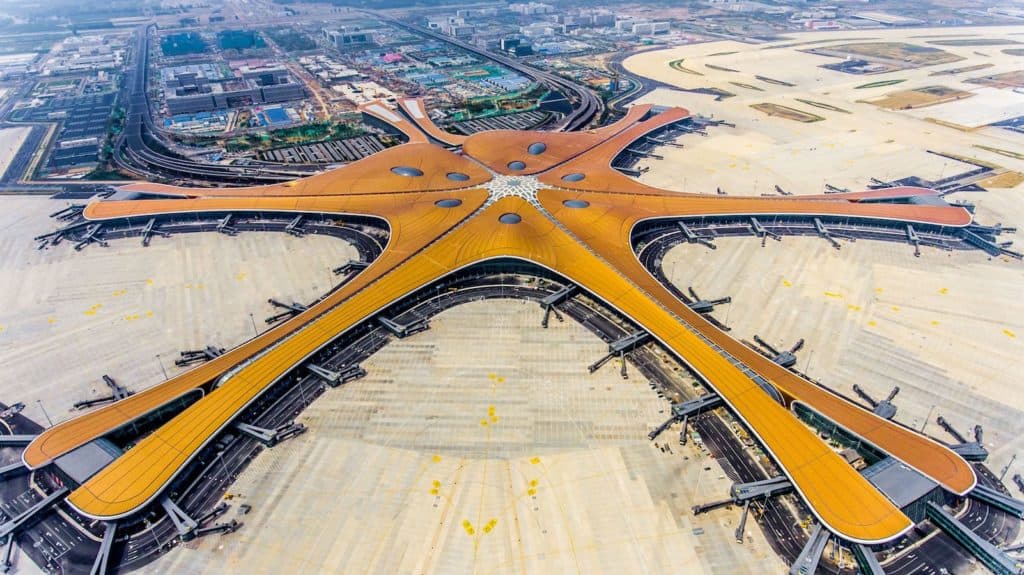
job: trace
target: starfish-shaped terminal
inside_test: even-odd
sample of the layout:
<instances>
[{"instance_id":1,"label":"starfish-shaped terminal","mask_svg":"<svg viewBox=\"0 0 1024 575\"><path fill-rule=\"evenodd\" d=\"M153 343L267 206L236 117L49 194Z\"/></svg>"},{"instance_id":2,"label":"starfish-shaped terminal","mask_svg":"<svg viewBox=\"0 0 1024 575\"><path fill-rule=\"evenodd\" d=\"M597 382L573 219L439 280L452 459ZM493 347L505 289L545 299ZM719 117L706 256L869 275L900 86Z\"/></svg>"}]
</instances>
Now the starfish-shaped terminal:
<instances>
[{"instance_id":1,"label":"starfish-shaped terminal","mask_svg":"<svg viewBox=\"0 0 1024 575\"><path fill-rule=\"evenodd\" d=\"M445 133L430 121L421 100L402 100L397 112L376 101L363 111L407 135L408 142L347 166L294 182L262 187L201 189L138 182L121 188L144 199L123 199L124 193L88 205L83 216L89 221L113 223L193 214L306 213L375 218L386 222L390 236L380 255L358 275L298 315L206 363L140 393L46 430L23 453L25 465L36 468L192 393L204 395L75 489L67 501L84 516L109 521L139 513L156 499L197 454L270 387L333 339L374 317L395 302L458 271L484 262L525 261L559 276L623 314L693 370L750 429L825 528L847 541L872 544L893 540L911 528L913 522L798 418L793 409L798 404L918 471L959 497L977 483L972 467L947 447L896 423L883 419L789 370L740 343L674 295L639 261L637 235L659 224L682 222L747 230L764 225L861 225L868 229L939 234L969 226L972 217L964 208L945 204L932 189L901 187L857 193L794 197L726 197L665 191L632 180L612 167L612 160L637 140L691 117L687 110L635 106L616 124L581 133L490 131L463 137Z\"/></svg>"}]
</instances>

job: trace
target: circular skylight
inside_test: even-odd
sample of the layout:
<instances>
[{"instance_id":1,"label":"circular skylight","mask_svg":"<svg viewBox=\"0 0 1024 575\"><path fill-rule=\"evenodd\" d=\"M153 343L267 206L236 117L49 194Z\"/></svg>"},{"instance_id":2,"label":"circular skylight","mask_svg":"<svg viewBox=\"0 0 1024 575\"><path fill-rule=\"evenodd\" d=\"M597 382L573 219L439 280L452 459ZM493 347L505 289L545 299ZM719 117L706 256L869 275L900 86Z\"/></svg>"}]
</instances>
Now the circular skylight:
<instances>
[{"instance_id":1,"label":"circular skylight","mask_svg":"<svg viewBox=\"0 0 1024 575\"><path fill-rule=\"evenodd\" d=\"M562 180L568 182L577 182L581 181L585 179L585 175L581 173L570 173L562 177Z\"/></svg>"},{"instance_id":2,"label":"circular skylight","mask_svg":"<svg viewBox=\"0 0 1024 575\"><path fill-rule=\"evenodd\" d=\"M467 181L471 178L467 174L459 172L450 172L446 175L448 179L454 181Z\"/></svg>"},{"instance_id":3,"label":"circular skylight","mask_svg":"<svg viewBox=\"0 0 1024 575\"><path fill-rule=\"evenodd\" d=\"M530 144L527 149L529 154L533 155L537 155L541 154L545 152L547 148L546 144L542 142L535 142L537 143Z\"/></svg>"},{"instance_id":4,"label":"circular skylight","mask_svg":"<svg viewBox=\"0 0 1024 575\"><path fill-rule=\"evenodd\" d=\"M499 221L504 224L517 224L521 222L522 218L518 214L512 213L506 213L499 216Z\"/></svg>"},{"instance_id":5,"label":"circular skylight","mask_svg":"<svg viewBox=\"0 0 1024 575\"><path fill-rule=\"evenodd\" d=\"M589 202L582 200L574 199L569 200L565 200L563 203L564 206L571 208L586 208L590 206Z\"/></svg>"},{"instance_id":6,"label":"circular skylight","mask_svg":"<svg viewBox=\"0 0 1024 575\"><path fill-rule=\"evenodd\" d=\"M391 168L391 172L398 175L409 177L417 177L425 175L421 170L410 166L396 166Z\"/></svg>"},{"instance_id":7,"label":"circular skylight","mask_svg":"<svg viewBox=\"0 0 1024 575\"><path fill-rule=\"evenodd\" d=\"M526 168L526 164L524 162L517 160L508 162L507 167L512 170L522 170Z\"/></svg>"},{"instance_id":8,"label":"circular skylight","mask_svg":"<svg viewBox=\"0 0 1024 575\"><path fill-rule=\"evenodd\" d=\"M436 206L446 208L453 208L461 205L463 200L451 198L449 199L443 199L436 202L435 203Z\"/></svg>"}]
</instances>

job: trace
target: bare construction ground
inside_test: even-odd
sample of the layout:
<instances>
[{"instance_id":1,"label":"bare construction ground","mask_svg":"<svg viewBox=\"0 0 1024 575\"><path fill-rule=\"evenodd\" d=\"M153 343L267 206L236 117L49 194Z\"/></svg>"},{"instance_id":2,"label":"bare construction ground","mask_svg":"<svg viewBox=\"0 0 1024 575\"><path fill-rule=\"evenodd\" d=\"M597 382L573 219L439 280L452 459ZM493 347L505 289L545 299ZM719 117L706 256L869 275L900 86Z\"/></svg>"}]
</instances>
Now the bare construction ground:
<instances>
[{"instance_id":1,"label":"bare construction ground","mask_svg":"<svg viewBox=\"0 0 1024 575\"><path fill-rule=\"evenodd\" d=\"M665 160L642 160L640 165L651 169L641 177L647 183L698 193L715 193L717 186L732 194L772 193L776 184L795 194L821 193L826 183L855 190L863 189L872 177L888 180L914 175L933 180L971 169L968 165L932 154L928 150L987 161L1010 170L1024 171L1024 163L976 146L1018 151L1022 146L1021 135L986 124L1020 115L1024 105L1024 95L966 82L980 73L970 72L942 76L942 86L976 96L906 111L884 110L865 102L893 91L891 85L860 89L867 77L821 68L828 58L800 51L810 41L821 47L850 42L841 35L819 32L787 35L792 39L768 44L750 44L722 41L640 53L623 61L631 72L676 86L681 90L659 89L641 98L641 102L683 106L696 113L733 123L736 127L712 127L707 138L687 134L678 140L686 148L662 147L658 152ZM901 80L900 89L913 90L935 85L933 71L989 64L985 74L996 75L1020 70L1020 57L1004 53L999 47L949 46L942 49L964 59L956 64L935 65L870 76L871 81ZM806 110L826 119L818 122L798 123L783 117L767 117L750 106L761 102ZM866 30L862 42L922 42L909 37L928 30ZM985 28L973 32L994 38L1014 38L1024 27ZM682 91L702 88L726 89L736 95L719 101L707 95ZM839 108L835 112L819 106L810 111L800 100L808 100ZM673 69L671 63L681 60L688 69L702 71L700 76ZM733 88L731 82L747 83L764 89L760 92ZM739 71L725 72L705 67L707 62ZM963 126L970 131L932 122L930 118ZM793 85L762 81L759 76Z\"/></svg>"}]
</instances>

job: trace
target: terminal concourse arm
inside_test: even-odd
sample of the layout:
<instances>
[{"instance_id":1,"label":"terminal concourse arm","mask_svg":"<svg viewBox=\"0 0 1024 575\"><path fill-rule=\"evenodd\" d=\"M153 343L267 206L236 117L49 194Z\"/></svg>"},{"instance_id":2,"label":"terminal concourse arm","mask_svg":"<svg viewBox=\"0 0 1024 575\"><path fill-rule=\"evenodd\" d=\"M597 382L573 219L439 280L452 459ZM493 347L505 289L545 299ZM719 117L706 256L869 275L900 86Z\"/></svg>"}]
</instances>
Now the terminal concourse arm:
<instances>
[{"instance_id":1,"label":"terminal concourse arm","mask_svg":"<svg viewBox=\"0 0 1024 575\"><path fill-rule=\"evenodd\" d=\"M760 214L791 213L891 219L940 225L960 226L970 223L970 214L961 208L951 207L782 199L736 198L732 209L714 197L704 199L688 197L666 198L626 198L612 194L582 194L567 191L543 190L539 194L542 205L574 234L664 306L770 382L789 402L799 401L880 449L920 471L954 493L962 495L974 487L977 479L970 465L946 447L896 423L879 417L780 366L734 339L678 300L646 270L631 249L631 231L637 223L649 218L694 217L724 213ZM568 209L562 202L583 197L591 204L587 209Z\"/></svg>"},{"instance_id":2,"label":"terminal concourse arm","mask_svg":"<svg viewBox=\"0 0 1024 575\"><path fill-rule=\"evenodd\" d=\"M386 273L473 213L486 199L484 190L463 190L456 195L446 192L430 192L417 194L297 198L231 198L96 202L86 207L85 216L93 221L110 221L127 218L146 218L171 214L191 214L231 211L272 211L302 213L308 212L375 216L387 221L390 232L388 244L381 255L348 283L308 310L211 360L137 394L47 429L26 448L22 459L31 468L37 468L81 445L103 435L168 403L194 389L207 386L235 366L276 341L294 332L316 317ZM435 202L453 197L459 198L463 203L455 208L439 208Z\"/></svg>"}]
</instances>

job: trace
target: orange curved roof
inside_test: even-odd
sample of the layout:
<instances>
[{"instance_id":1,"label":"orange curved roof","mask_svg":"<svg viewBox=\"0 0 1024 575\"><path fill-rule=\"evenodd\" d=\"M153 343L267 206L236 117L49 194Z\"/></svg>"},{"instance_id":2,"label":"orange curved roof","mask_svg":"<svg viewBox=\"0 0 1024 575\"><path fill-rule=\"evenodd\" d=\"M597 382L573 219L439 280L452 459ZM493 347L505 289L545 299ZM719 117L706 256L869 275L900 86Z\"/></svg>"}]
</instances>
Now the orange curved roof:
<instances>
[{"instance_id":1,"label":"orange curved roof","mask_svg":"<svg viewBox=\"0 0 1024 575\"><path fill-rule=\"evenodd\" d=\"M405 112L406 116L410 119L428 136L436 141L449 146L461 146L465 141L468 136L453 134L443 130L434 123L429 116L426 107L422 98L399 98L398 103L399 107Z\"/></svg>"},{"instance_id":2,"label":"orange curved roof","mask_svg":"<svg viewBox=\"0 0 1024 575\"><path fill-rule=\"evenodd\" d=\"M391 233L389 244L381 256L348 283L308 310L229 351L174 378L125 399L49 428L27 447L22 456L27 466L37 468L81 445L149 412L195 388L203 386L223 375L231 368L305 325L309 320L343 301L354 292L413 254L440 232L454 225L482 204L487 195L484 190L470 190L457 193L463 204L456 208L438 208L434 204L437 200L452 197L450 193L437 192L403 196L396 195L282 198L222 198L109 202L93 202L84 210L87 218L97 220L175 213L250 209L254 210L340 213L377 216L387 220Z\"/></svg>"},{"instance_id":3,"label":"orange curved roof","mask_svg":"<svg viewBox=\"0 0 1024 575\"><path fill-rule=\"evenodd\" d=\"M22 458L32 469L223 375L220 386L147 437L72 493L68 501L86 516L106 520L132 514L153 500L198 450L266 388L319 347L397 299L461 267L492 258L518 258L536 263L567 277L642 326L707 380L765 446L824 525L847 540L868 543L887 541L906 531L911 523L897 508L719 351L723 349L775 385L789 402L802 402L961 495L975 485L973 470L956 454L929 439L876 416L778 366L732 339L679 302L642 267L629 245L633 227L646 219L711 215L793 214L840 216L959 226L970 223L970 213L953 206L877 203L869 200L928 194L915 187L879 193L826 195L807 198L746 198L677 194L641 185L611 169L608 163L622 148L656 128L690 115L678 108L639 122L649 109L638 108L614 128L577 135L491 132L466 139L464 153L485 164L499 166L515 158L502 155L538 140L550 145L537 153L534 168L547 170L536 179L577 189L545 189L536 194L544 213L523 198L459 187L486 184L490 174L472 161L428 144L410 143L341 169L290 184L228 190L172 188L141 184L125 187L183 196L179 199L93 202L85 211L86 218L97 220L185 212L264 211L346 213L384 218L391 228L390 242L380 257L349 283L306 312L215 359L134 396L46 430L26 450ZM380 167L397 162L422 168L425 176L380 175ZM455 186L437 175L457 169L472 178ZM562 174L589 166L585 180L565 183ZM507 211L521 215L520 224L501 224L496 218ZM440 198L461 198L462 205L447 210L434 204ZM564 207L567 199L584 199L588 208ZM444 185L447 191L420 191Z\"/></svg>"},{"instance_id":4,"label":"orange curved roof","mask_svg":"<svg viewBox=\"0 0 1024 575\"><path fill-rule=\"evenodd\" d=\"M912 466L953 492L961 495L973 488L976 480L973 470L963 459L947 448L916 433L854 405L777 364L737 341L683 304L662 286L641 264L629 246L633 226L655 214L659 217L708 213L706 208L689 208L696 203L706 206L716 197L691 197L669 198L637 197L627 206L617 194L583 194L568 191L542 190L539 195L540 203L573 233L680 318L767 379L788 399L802 402L882 450ZM914 217L928 223L956 225L969 220L969 215L963 208L888 204L855 204L822 201L818 202L794 202L809 214L828 215L843 214L902 219ZM770 198L735 199L746 204L739 213L760 213L772 204L787 200ZM591 205L586 209L565 208L565 200L584 199ZM716 377L710 377L711 385L715 385Z\"/></svg>"},{"instance_id":5,"label":"orange curved roof","mask_svg":"<svg viewBox=\"0 0 1024 575\"><path fill-rule=\"evenodd\" d=\"M682 108L672 108L638 123L633 124L609 138L586 154L576 157L541 175L538 180L547 185L577 189L628 194L678 195L678 192L671 192L648 186L628 177L611 167L612 161L633 142L662 127L690 117L689 111ZM571 174L583 174L585 179L575 182L569 182L562 178Z\"/></svg>"},{"instance_id":6,"label":"orange curved roof","mask_svg":"<svg viewBox=\"0 0 1024 575\"><path fill-rule=\"evenodd\" d=\"M447 190L477 186L489 180L491 175L477 163L429 143L409 143L390 148L342 167L290 182L261 186L226 188L188 188L143 182L124 185L118 189L125 191L187 197L211 197L332 196L354 194L377 194L385 191L393 193ZM396 174L391 169L404 166L420 170L424 175L412 177ZM447 174L457 172L468 175L469 180L451 180Z\"/></svg>"},{"instance_id":7,"label":"orange curved roof","mask_svg":"<svg viewBox=\"0 0 1024 575\"><path fill-rule=\"evenodd\" d=\"M426 136L418 127L407 120L381 100L375 100L357 107L361 112L392 126L401 133L405 135L409 144L424 143L429 143L429 139Z\"/></svg>"},{"instance_id":8,"label":"orange curved roof","mask_svg":"<svg viewBox=\"0 0 1024 575\"><path fill-rule=\"evenodd\" d=\"M503 130L479 132L468 137L463 144L463 152L497 172L506 175L530 175L542 172L576 157L635 125L651 109L650 105L632 107L627 114L616 123L588 132L573 133ZM525 165L518 169L511 167L510 162L520 161ZM531 151L531 145L543 145L543 151Z\"/></svg>"}]
</instances>

